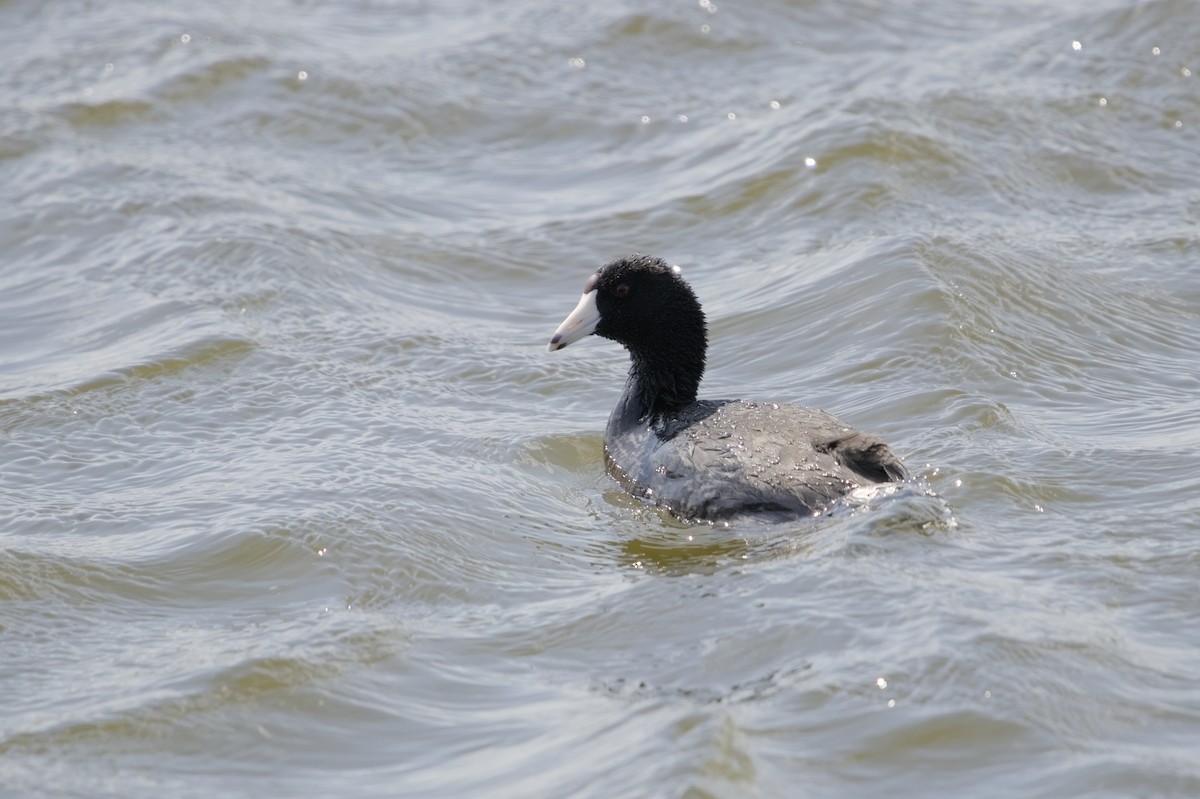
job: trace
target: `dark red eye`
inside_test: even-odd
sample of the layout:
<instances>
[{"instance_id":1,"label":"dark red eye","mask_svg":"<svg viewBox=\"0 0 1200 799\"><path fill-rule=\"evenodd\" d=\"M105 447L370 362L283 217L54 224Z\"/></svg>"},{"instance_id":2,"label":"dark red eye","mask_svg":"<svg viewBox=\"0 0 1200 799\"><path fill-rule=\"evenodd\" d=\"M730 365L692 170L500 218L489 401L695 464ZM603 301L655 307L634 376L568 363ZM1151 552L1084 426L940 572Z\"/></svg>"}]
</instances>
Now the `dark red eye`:
<instances>
[{"instance_id":1,"label":"dark red eye","mask_svg":"<svg viewBox=\"0 0 1200 799\"><path fill-rule=\"evenodd\" d=\"M630 284L622 283L616 286L614 290L614 295L618 298L627 298L631 292Z\"/></svg>"}]
</instances>

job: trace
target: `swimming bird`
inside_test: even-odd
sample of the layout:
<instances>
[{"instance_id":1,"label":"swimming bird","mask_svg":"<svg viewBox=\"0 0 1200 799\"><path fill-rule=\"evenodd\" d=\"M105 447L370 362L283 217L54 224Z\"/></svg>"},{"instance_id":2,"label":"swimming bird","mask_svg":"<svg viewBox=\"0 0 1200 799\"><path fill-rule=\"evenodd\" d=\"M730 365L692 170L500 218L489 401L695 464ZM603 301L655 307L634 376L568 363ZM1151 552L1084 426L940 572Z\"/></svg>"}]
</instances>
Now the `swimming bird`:
<instances>
[{"instance_id":1,"label":"swimming bird","mask_svg":"<svg viewBox=\"0 0 1200 799\"><path fill-rule=\"evenodd\" d=\"M763 515L790 517L822 515L856 488L908 479L908 470L885 443L821 410L794 405L737 400L701 400L696 397L706 364L707 332L702 306L678 269L655 257L637 254L607 262L586 280L580 301L552 335L547 350L552 353L591 334L614 340L628 349L631 364L626 385L608 421L604 441L607 470L627 491L686 520L717 520Z\"/></svg>"}]
</instances>

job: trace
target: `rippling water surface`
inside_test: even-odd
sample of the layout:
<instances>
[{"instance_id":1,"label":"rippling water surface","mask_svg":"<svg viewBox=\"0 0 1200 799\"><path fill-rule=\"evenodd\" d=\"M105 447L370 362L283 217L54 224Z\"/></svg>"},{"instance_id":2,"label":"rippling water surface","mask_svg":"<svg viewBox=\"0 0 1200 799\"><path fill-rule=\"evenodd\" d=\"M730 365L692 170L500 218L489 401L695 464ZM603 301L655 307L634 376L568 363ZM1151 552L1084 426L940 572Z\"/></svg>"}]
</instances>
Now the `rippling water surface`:
<instances>
[{"instance_id":1,"label":"rippling water surface","mask_svg":"<svg viewBox=\"0 0 1200 799\"><path fill-rule=\"evenodd\" d=\"M1200 9L1190 0L1055 3L699 2L640 3L290 2L181 4L13 1L0 5L0 250L0 793L17 796L1200 796L1200 355ZM597 264L636 249L678 262L704 302L713 338L704 394L817 404L885 437L927 483L817 523L726 529L682 525L624 495L603 471L602 430L627 365L620 347L596 339L549 357L544 344Z\"/></svg>"}]
</instances>

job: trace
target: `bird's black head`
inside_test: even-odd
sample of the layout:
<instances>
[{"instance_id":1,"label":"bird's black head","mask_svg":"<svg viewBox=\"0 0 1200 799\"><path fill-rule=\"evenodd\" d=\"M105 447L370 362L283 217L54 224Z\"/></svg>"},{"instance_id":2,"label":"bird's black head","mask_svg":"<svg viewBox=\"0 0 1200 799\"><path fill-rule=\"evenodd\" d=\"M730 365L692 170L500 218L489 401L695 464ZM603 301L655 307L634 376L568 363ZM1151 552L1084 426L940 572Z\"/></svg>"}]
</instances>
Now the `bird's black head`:
<instances>
[{"instance_id":1,"label":"bird's black head","mask_svg":"<svg viewBox=\"0 0 1200 799\"><path fill-rule=\"evenodd\" d=\"M554 352L592 333L619 342L629 350L633 361L631 375L642 387L650 407L674 406L694 401L704 367L706 344L705 319L698 300L677 269L659 258L636 254L610 261L589 277L578 305L555 332L547 349Z\"/></svg>"},{"instance_id":2,"label":"bird's black head","mask_svg":"<svg viewBox=\"0 0 1200 799\"><path fill-rule=\"evenodd\" d=\"M614 340L631 349L643 349L673 339L676 326L683 324L694 328L698 320L703 335L703 314L692 290L681 277L678 269L657 258L640 254L612 261L600 268L584 286L594 286L600 319L595 330L596 335Z\"/></svg>"}]
</instances>

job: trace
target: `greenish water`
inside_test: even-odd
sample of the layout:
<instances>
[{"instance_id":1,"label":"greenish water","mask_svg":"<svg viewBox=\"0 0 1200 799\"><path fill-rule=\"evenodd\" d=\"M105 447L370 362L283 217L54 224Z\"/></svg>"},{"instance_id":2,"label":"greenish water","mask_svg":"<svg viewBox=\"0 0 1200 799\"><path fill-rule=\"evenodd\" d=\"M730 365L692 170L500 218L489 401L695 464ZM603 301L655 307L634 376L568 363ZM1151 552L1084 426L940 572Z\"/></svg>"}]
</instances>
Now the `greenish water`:
<instances>
[{"instance_id":1,"label":"greenish water","mask_svg":"<svg viewBox=\"0 0 1200 799\"><path fill-rule=\"evenodd\" d=\"M0 3L0 253L0 794L15 796L1200 796L1200 615L1200 232L1200 14L1195 3L952 3L602 3L94 3ZM623 494L603 470L602 429L624 379L625 353L597 339L549 357L544 345L596 265L636 249L679 263L706 307L712 340L703 394L816 404L884 437L937 495L911 490L820 523L720 530L680 525Z\"/></svg>"}]
</instances>

